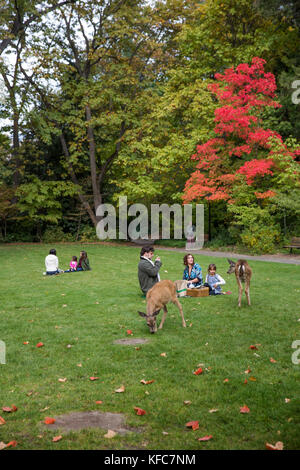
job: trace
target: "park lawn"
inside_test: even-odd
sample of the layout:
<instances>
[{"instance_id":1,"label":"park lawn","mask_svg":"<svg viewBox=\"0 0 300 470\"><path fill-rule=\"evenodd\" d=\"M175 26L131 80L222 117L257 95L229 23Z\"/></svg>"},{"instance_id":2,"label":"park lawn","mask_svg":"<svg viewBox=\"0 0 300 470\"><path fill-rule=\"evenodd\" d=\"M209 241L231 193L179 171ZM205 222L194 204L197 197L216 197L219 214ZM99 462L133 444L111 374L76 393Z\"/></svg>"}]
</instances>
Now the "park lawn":
<instances>
[{"instance_id":1,"label":"park lawn","mask_svg":"<svg viewBox=\"0 0 300 470\"><path fill-rule=\"evenodd\" d=\"M86 248L93 271L49 276L42 276L45 257L52 245L5 245L0 246L1 268L0 339L6 344L6 364L0 364L0 414L7 422L0 427L0 442L18 441L16 449L212 449L265 449L265 443L283 442L285 449L300 449L299 366L292 363L293 341L300 340L299 266L267 262L252 261L251 307L247 307L244 295L241 309L237 308L237 288L234 276L226 274L228 264L226 259L195 255L205 274L209 263L216 262L218 271L226 280L225 290L232 290L232 295L202 298L180 298L188 328L183 328L178 310L172 303L163 330L150 336L145 320L138 315L138 310L145 311L145 301L140 292L137 279L139 248L123 246L58 244L56 248L61 267L67 269L71 256ZM55 431L42 423L45 418L72 412L92 410L125 414L127 426L139 428L142 432L116 436L112 439L104 438L107 430L91 429L68 433ZM162 259L161 278L176 280L183 276L183 253L156 250ZM148 344L126 346L113 344L116 339L129 338L148 338ZM199 430L187 429L185 423L199 420ZM5 413L1 408L14 405L19 409L15 413ZM147 412L142 416L137 416L134 407L140 407ZM199 442L198 437L213 435L209 441ZM58 443L51 442L58 433L64 436ZM239 413L244 404L251 410L246 414ZM125 388L124 393L114 393L122 384ZM142 379L155 381L148 385L140 384ZM199 376L192 373L200 367L204 370ZM36 348L38 342L44 342L44 347ZM100 379L91 382L91 375ZM132 330L133 336L128 336L127 330ZM59 378L66 378L67 382L59 382Z\"/></svg>"}]
</instances>

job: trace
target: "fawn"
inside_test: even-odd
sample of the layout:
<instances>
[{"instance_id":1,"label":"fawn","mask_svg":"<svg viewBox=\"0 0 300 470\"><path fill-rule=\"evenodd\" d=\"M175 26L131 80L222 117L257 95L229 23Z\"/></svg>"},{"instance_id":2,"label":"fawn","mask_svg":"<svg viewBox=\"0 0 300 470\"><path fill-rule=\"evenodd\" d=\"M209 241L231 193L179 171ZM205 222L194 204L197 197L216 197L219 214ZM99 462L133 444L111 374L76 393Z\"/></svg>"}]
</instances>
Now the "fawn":
<instances>
[{"instance_id":1,"label":"fawn","mask_svg":"<svg viewBox=\"0 0 300 470\"><path fill-rule=\"evenodd\" d=\"M242 283L245 283L245 292L249 306L251 305L250 298L250 282L252 274L252 270L246 260L239 260L235 263L233 260L227 259L230 265L229 269L227 272L227 274L235 273L239 291L238 306L241 307L241 302L242 294L243 290Z\"/></svg>"},{"instance_id":2,"label":"fawn","mask_svg":"<svg viewBox=\"0 0 300 470\"><path fill-rule=\"evenodd\" d=\"M146 297L147 303L147 313L138 312L140 316L145 317L151 334L157 332L156 318L162 307L164 311L162 319L158 329L162 329L164 322L166 318L167 312L166 303L171 302L178 307L182 318L182 326L186 328L182 307L180 303L177 298L176 289L174 282L169 280L164 280L155 284L148 292Z\"/></svg>"}]
</instances>

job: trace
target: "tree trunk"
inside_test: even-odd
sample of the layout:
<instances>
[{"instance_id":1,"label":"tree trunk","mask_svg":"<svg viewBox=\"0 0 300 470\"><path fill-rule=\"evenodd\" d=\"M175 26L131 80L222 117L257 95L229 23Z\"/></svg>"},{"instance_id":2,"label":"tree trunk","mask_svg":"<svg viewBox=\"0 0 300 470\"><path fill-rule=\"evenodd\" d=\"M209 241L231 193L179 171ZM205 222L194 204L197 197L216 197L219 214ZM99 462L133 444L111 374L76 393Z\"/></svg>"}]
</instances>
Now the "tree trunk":
<instances>
[{"instance_id":1,"label":"tree trunk","mask_svg":"<svg viewBox=\"0 0 300 470\"><path fill-rule=\"evenodd\" d=\"M60 137L61 144L64 152L65 156L69 162L69 172L72 180L75 185L80 186L78 180L74 171L71 163L70 162L70 157L68 149L65 138L63 134L61 134ZM84 208L87 212L89 214L90 218L96 228L98 221L90 205L86 199L85 195L79 190L78 191L78 196Z\"/></svg>"},{"instance_id":2,"label":"tree trunk","mask_svg":"<svg viewBox=\"0 0 300 470\"><path fill-rule=\"evenodd\" d=\"M20 164L21 166L19 155L19 150L20 145L19 138L19 117L18 113L14 113L13 122L13 151L14 161L15 167L13 177L13 185L15 189L19 186L21 178L20 173Z\"/></svg>"},{"instance_id":3,"label":"tree trunk","mask_svg":"<svg viewBox=\"0 0 300 470\"><path fill-rule=\"evenodd\" d=\"M91 109L87 104L86 109L86 117L88 124L88 130L87 128L88 136L89 150L91 178L93 194L94 202L94 210L96 214L97 207L102 203L102 197L100 191L100 187L97 180L97 176L96 153L96 147L94 135L94 129L90 123L92 118Z\"/></svg>"}]
</instances>

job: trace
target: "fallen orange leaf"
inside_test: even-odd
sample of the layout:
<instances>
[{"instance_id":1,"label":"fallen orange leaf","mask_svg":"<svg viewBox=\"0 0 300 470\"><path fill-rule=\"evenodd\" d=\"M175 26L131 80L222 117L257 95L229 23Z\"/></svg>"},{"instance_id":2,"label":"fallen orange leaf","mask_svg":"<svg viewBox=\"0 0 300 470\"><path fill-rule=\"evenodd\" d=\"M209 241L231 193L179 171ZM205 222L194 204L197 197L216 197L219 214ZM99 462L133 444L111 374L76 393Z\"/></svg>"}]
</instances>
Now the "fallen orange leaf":
<instances>
[{"instance_id":1,"label":"fallen orange leaf","mask_svg":"<svg viewBox=\"0 0 300 470\"><path fill-rule=\"evenodd\" d=\"M245 374L249 374L251 371L251 370L248 366L248 368L245 372Z\"/></svg>"},{"instance_id":2,"label":"fallen orange leaf","mask_svg":"<svg viewBox=\"0 0 300 470\"><path fill-rule=\"evenodd\" d=\"M211 435L207 435L203 437L196 439L199 441L206 441L210 440L213 436Z\"/></svg>"},{"instance_id":3,"label":"fallen orange leaf","mask_svg":"<svg viewBox=\"0 0 300 470\"><path fill-rule=\"evenodd\" d=\"M98 377L90 377L91 382L92 381L97 380L100 378Z\"/></svg>"},{"instance_id":4,"label":"fallen orange leaf","mask_svg":"<svg viewBox=\"0 0 300 470\"><path fill-rule=\"evenodd\" d=\"M244 407L240 407L240 413L249 413L250 411L250 409L245 405Z\"/></svg>"},{"instance_id":5,"label":"fallen orange leaf","mask_svg":"<svg viewBox=\"0 0 300 470\"><path fill-rule=\"evenodd\" d=\"M270 360L271 363L276 363L277 361L271 357Z\"/></svg>"},{"instance_id":6,"label":"fallen orange leaf","mask_svg":"<svg viewBox=\"0 0 300 470\"><path fill-rule=\"evenodd\" d=\"M29 341L26 341L22 343L25 345L29 344Z\"/></svg>"},{"instance_id":7,"label":"fallen orange leaf","mask_svg":"<svg viewBox=\"0 0 300 470\"><path fill-rule=\"evenodd\" d=\"M153 378L152 380L145 381L147 380L142 379L140 382L145 385L147 385L153 383L154 382Z\"/></svg>"},{"instance_id":8,"label":"fallen orange leaf","mask_svg":"<svg viewBox=\"0 0 300 470\"><path fill-rule=\"evenodd\" d=\"M114 391L117 393L123 393L125 391L125 387L123 384L122 386Z\"/></svg>"},{"instance_id":9,"label":"fallen orange leaf","mask_svg":"<svg viewBox=\"0 0 300 470\"><path fill-rule=\"evenodd\" d=\"M61 440L63 436L61 435L53 437L52 442L57 442Z\"/></svg>"},{"instance_id":10,"label":"fallen orange leaf","mask_svg":"<svg viewBox=\"0 0 300 470\"><path fill-rule=\"evenodd\" d=\"M250 349L255 350L259 349L254 345L250 345Z\"/></svg>"},{"instance_id":11,"label":"fallen orange leaf","mask_svg":"<svg viewBox=\"0 0 300 470\"><path fill-rule=\"evenodd\" d=\"M40 342L38 343L37 343L36 347L39 348L44 346L45 345L41 342Z\"/></svg>"},{"instance_id":12,"label":"fallen orange leaf","mask_svg":"<svg viewBox=\"0 0 300 470\"><path fill-rule=\"evenodd\" d=\"M225 379L224 379L223 383L228 383L229 381L229 379L227 378Z\"/></svg>"},{"instance_id":13,"label":"fallen orange leaf","mask_svg":"<svg viewBox=\"0 0 300 470\"><path fill-rule=\"evenodd\" d=\"M10 441L7 445L6 443L6 447L11 447L9 446L16 447L17 443L17 441L13 440L15 441Z\"/></svg>"},{"instance_id":14,"label":"fallen orange leaf","mask_svg":"<svg viewBox=\"0 0 300 470\"><path fill-rule=\"evenodd\" d=\"M187 425L185 425L186 427L190 427L194 430L192 431L199 429L199 421L191 421L185 424Z\"/></svg>"},{"instance_id":15,"label":"fallen orange leaf","mask_svg":"<svg viewBox=\"0 0 300 470\"><path fill-rule=\"evenodd\" d=\"M203 369L201 367L192 373L195 375L199 375L203 373Z\"/></svg>"},{"instance_id":16,"label":"fallen orange leaf","mask_svg":"<svg viewBox=\"0 0 300 470\"><path fill-rule=\"evenodd\" d=\"M94 402L97 404L102 404L103 402L104 401L99 401L101 400Z\"/></svg>"},{"instance_id":17,"label":"fallen orange leaf","mask_svg":"<svg viewBox=\"0 0 300 470\"><path fill-rule=\"evenodd\" d=\"M135 410L137 415L141 416L146 414L146 411L138 407L134 407L134 411Z\"/></svg>"},{"instance_id":18,"label":"fallen orange leaf","mask_svg":"<svg viewBox=\"0 0 300 470\"><path fill-rule=\"evenodd\" d=\"M54 418L46 417L44 421L45 424L54 424L56 420Z\"/></svg>"},{"instance_id":19,"label":"fallen orange leaf","mask_svg":"<svg viewBox=\"0 0 300 470\"><path fill-rule=\"evenodd\" d=\"M275 446L271 444L267 443L265 445L267 450L283 450L283 443L280 441L278 441L275 445Z\"/></svg>"},{"instance_id":20,"label":"fallen orange leaf","mask_svg":"<svg viewBox=\"0 0 300 470\"><path fill-rule=\"evenodd\" d=\"M14 405L11 406L13 407L4 407L1 409L5 412L13 412L17 411L18 408Z\"/></svg>"},{"instance_id":21,"label":"fallen orange leaf","mask_svg":"<svg viewBox=\"0 0 300 470\"><path fill-rule=\"evenodd\" d=\"M4 420L5 419L0 416L0 425L3 425L7 422Z\"/></svg>"},{"instance_id":22,"label":"fallen orange leaf","mask_svg":"<svg viewBox=\"0 0 300 470\"><path fill-rule=\"evenodd\" d=\"M131 332L133 331L128 329L127 332L128 335L132 335L133 333Z\"/></svg>"}]
</instances>

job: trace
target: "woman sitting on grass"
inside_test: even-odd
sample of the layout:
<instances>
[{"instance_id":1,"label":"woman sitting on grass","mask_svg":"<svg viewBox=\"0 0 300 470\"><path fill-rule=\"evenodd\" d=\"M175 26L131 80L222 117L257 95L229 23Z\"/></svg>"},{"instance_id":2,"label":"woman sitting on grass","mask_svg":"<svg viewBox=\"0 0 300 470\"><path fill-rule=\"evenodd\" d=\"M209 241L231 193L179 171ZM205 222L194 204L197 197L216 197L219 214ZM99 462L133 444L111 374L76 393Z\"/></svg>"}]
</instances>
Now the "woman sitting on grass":
<instances>
[{"instance_id":1,"label":"woman sitting on grass","mask_svg":"<svg viewBox=\"0 0 300 470\"><path fill-rule=\"evenodd\" d=\"M50 249L49 254L46 256L45 261L46 272L42 273L45 275L54 275L59 274L64 271L59 269L58 265L59 265L58 257L56 255L56 250L54 249Z\"/></svg>"},{"instance_id":2,"label":"woman sitting on grass","mask_svg":"<svg viewBox=\"0 0 300 470\"><path fill-rule=\"evenodd\" d=\"M202 278L202 270L199 264L194 262L194 257L190 254L186 254L184 258L183 262L186 267L184 270L183 275L183 280L189 281L187 287L190 288L199 287L201 286L203 281Z\"/></svg>"},{"instance_id":3,"label":"woman sitting on grass","mask_svg":"<svg viewBox=\"0 0 300 470\"><path fill-rule=\"evenodd\" d=\"M89 264L89 262L86 251L81 251L80 254L80 258L77 267L76 271L84 271L91 270L91 268Z\"/></svg>"}]
</instances>

